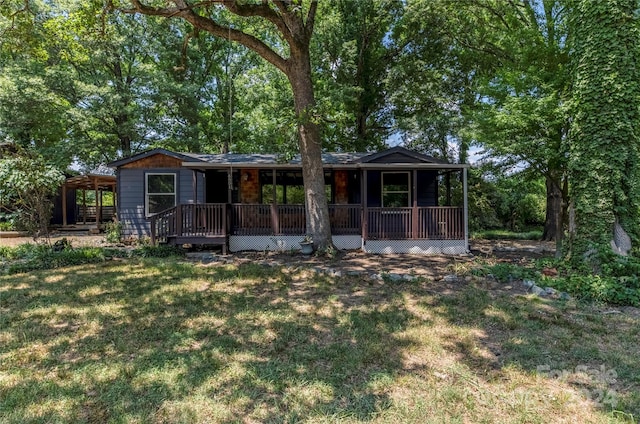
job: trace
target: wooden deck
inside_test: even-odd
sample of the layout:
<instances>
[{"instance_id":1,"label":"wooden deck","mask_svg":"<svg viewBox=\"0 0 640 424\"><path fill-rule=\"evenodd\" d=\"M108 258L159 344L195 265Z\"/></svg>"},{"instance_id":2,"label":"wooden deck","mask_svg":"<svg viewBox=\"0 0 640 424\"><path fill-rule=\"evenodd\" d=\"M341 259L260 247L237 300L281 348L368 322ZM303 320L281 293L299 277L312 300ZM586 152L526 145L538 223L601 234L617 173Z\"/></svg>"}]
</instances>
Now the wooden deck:
<instances>
[{"instance_id":1,"label":"wooden deck","mask_svg":"<svg viewBox=\"0 0 640 424\"><path fill-rule=\"evenodd\" d=\"M152 243L184 244L182 243L219 245L226 246L228 235L243 236L302 235L306 234L306 217L304 205L234 204L182 204L150 217ZM364 208L358 205L329 205L332 235L360 235L366 240L397 240L412 239L435 240L463 240L465 235L463 208L458 207Z\"/></svg>"}]
</instances>

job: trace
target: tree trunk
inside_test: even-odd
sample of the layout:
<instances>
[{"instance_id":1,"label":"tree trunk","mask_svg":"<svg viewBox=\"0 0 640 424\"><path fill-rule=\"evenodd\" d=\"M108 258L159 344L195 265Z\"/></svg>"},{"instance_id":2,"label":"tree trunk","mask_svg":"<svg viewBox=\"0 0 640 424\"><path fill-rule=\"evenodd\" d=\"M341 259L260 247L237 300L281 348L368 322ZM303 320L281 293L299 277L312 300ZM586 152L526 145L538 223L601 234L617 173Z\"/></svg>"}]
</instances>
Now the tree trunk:
<instances>
[{"instance_id":1,"label":"tree trunk","mask_svg":"<svg viewBox=\"0 0 640 424\"><path fill-rule=\"evenodd\" d=\"M561 181L553 178L547 175L545 178L546 188L546 214L543 234L541 238L545 241L561 241L563 237L563 217L564 213L563 204L564 203L563 192L561 186Z\"/></svg>"},{"instance_id":2,"label":"tree trunk","mask_svg":"<svg viewBox=\"0 0 640 424\"><path fill-rule=\"evenodd\" d=\"M639 129L640 115L637 100L640 95L640 67L638 63L637 0L603 2L596 0L580 0L571 8L570 25L574 74L572 95L575 106L569 140L570 151L569 160L573 222L569 254L576 260L584 262L595 249L610 249L615 229L619 223L635 243L640 240L640 147Z\"/></svg>"},{"instance_id":3,"label":"tree trunk","mask_svg":"<svg viewBox=\"0 0 640 424\"><path fill-rule=\"evenodd\" d=\"M306 232L313 236L314 248L319 249L325 249L332 246L331 232L328 206L325 189L324 171L322 161L322 145L318 125L313 120L315 101L311 75L310 58L307 50L301 49L296 51L292 49L287 76L292 87L295 109L298 122L299 145L302 162L302 168L305 193L306 219Z\"/></svg>"}]
</instances>

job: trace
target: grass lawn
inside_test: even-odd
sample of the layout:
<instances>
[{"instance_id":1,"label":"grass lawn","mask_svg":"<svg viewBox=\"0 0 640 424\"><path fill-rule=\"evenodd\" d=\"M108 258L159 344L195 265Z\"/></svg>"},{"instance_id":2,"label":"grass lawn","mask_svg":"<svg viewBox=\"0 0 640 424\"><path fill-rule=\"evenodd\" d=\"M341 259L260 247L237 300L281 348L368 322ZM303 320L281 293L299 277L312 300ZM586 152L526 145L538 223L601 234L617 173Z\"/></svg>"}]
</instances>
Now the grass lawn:
<instances>
[{"instance_id":1,"label":"grass lawn","mask_svg":"<svg viewBox=\"0 0 640 424\"><path fill-rule=\"evenodd\" d=\"M604 314L595 307L498 294L465 283L372 281L358 277L331 278L304 271L251 265L201 266L171 258L126 260L0 277L0 423L112 422L116 423L291 422L534 422L632 422L640 417L640 317L630 313Z\"/></svg>"}]
</instances>

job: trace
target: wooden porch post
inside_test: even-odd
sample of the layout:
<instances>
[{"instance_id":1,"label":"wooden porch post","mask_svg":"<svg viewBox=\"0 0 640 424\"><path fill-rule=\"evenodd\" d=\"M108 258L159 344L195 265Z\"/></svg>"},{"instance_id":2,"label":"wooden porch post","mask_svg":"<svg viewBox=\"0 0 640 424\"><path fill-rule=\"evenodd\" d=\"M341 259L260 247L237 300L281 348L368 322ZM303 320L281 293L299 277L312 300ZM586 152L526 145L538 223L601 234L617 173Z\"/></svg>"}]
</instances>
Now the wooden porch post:
<instances>
[{"instance_id":1,"label":"wooden porch post","mask_svg":"<svg viewBox=\"0 0 640 424\"><path fill-rule=\"evenodd\" d=\"M194 168L194 170L192 170L192 180L193 194L194 204L197 204L198 202L197 191L198 186L197 185L197 172Z\"/></svg>"},{"instance_id":2,"label":"wooden porch post","mask_svg":"<svg viewBox=\"0 0 640 424\"><path fill-rule=\"evenodd\" d=\"M464 225L464 229L465 249L468 250L469 248L469 243L468 220L468 194L467 171L466 166L463 170L463 207Z\"/></svg>"},{"instance_id":3,"label":"wooden porch post","mask_svg":"<svg viewBox=\"0 0 640 424\"><path fill-rule=\"evenodd\" d=\"M232 202L233 181L233 173L232 168L227 169L228 185L228 190L227 203L231 204Z\"/></svg>"},{"instance_id":4,"label":"wooden porch post","mask_svg":"<svg viewBox=\"0 0 640 424\"><path fill-rule=\"evenodd\" d=\"M99 200L99 191L97 179L95 179L94 182L95 197L96 213L96 227L99 231L99 226L101 215Z\"/></svg>"},{"instance_id":5,"label":"wooden porch post","mask_svg":"<svg viewBox=\"0 0 640 424\"><path fill-rule=\"evenodd\" d=\"M65 181L62 186L62 220L63 226L67 226L67 186Z\"/></svg>"},{"instance_id":6,"label":"wooden porch post","mask_svg":"<svg viewBox=\"0 0 640 424\"><path fill-rule=\"evenodd\" d=\"M112 190L112 194L114 209L114 215L116 218L117 221L118 219L118 212L119 204L117 194L117 184L115 183L111 185Z\"/></svg>"},{"instance_id":7,"label":"wooden porch post","mask_svg":"<svg viewBox=\"0 0 640 424\"><path fill-rule=\"evenodd\" d=\"M152 217L150 222L151 240L151 244L152 246L156 246L157 245L156 232L156 219Z\"/></svg>"},{"instance_id":8,"label":"wooden porch post","mask_svg":"<svg viewBox=\"0 0 640 424\"><path fill-rule=\"evenodd\" d=\"M418 239L418 216L417 193L417 170L413 168L412 175L412 239Z\"/></svg>"},{"instance_id":9,"label":"wooden porch post","mask_svg":"<svg viewBox=\"0 0 640 424\"><path fill-rule=\"evenodd\" d=\"M87 213L86 200L86 188L83 188L82 194L83 208L83 225L86 225L86 217Z\"/></svg>"},{"instance_id":10,"label":"wooden porch post","mask_svg":"<svg viewBox=\"0 0 640 424\"><path fill-rule=\"evenodd\" d=\"M277 195L276 191L277 181L276 170L275 167L272 171L272 184L273 188L272 193L271 214L272 228L273 234L279 234L279 218L277 208Z\"/></svg>"},{"instance_id":11,"label":"wooden porch post","mask_svg":"<svg viewBox=\"0 0 640 424\"><path fill-rule=\"evenodd\" d=\"M364 168L363 172L361 188L362 190L362 203L363 207L362 212L362 234L363 244L367 240L368 232L368 211L367 178L367 170Z\"/></svg>"},{"instance_id":12,"label":"wooden porch post","mask_svg":"<svg viewBox=\"0 0 640 424\"><path fill-rule=\"evenodd\" d=\"M227 237L226 239L227 233L227 205L223 205L222 208L222 230L224 238L224 241L222 245L222 254L225 255L227 254Z\"/></svg>"},{"instance_id":13,"label":"wooden porch post","mask_svg":"<svg viewBox=\"0 0 640 424\"><path fill-rule=\"evenodd\" d=\"M178 237L182 236L182 208L180 204L176 204L176 236Z\"/></svg>"}]
</instances>

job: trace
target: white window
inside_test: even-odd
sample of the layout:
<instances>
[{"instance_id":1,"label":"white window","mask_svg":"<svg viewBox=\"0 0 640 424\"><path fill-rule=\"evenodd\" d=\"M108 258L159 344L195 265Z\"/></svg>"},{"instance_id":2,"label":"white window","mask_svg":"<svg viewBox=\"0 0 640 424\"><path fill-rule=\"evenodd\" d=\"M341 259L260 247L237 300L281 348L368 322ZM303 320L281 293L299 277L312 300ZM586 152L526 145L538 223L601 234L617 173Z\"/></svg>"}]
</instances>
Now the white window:
<instances>
[{"instance_id":1,"label":"white window","mask_svg":"<svg viewBox=\"0 0 640 424\"><path fill-rule=\"evenodd\" d=\"M410 207L410 197L409 172L382 172L382 207Z\"/></svg>"},{"instance_id":2,"label":"white window","mask_svg":"<svg viewBox=\"0 0 640 424\"><path fill-rule=\"evenodd\" d=\"M145 209L146 217L163 211L176 205L176 173L147 173L145 186L146 190L145 203Z\"/></svg>"}]
</instances>

